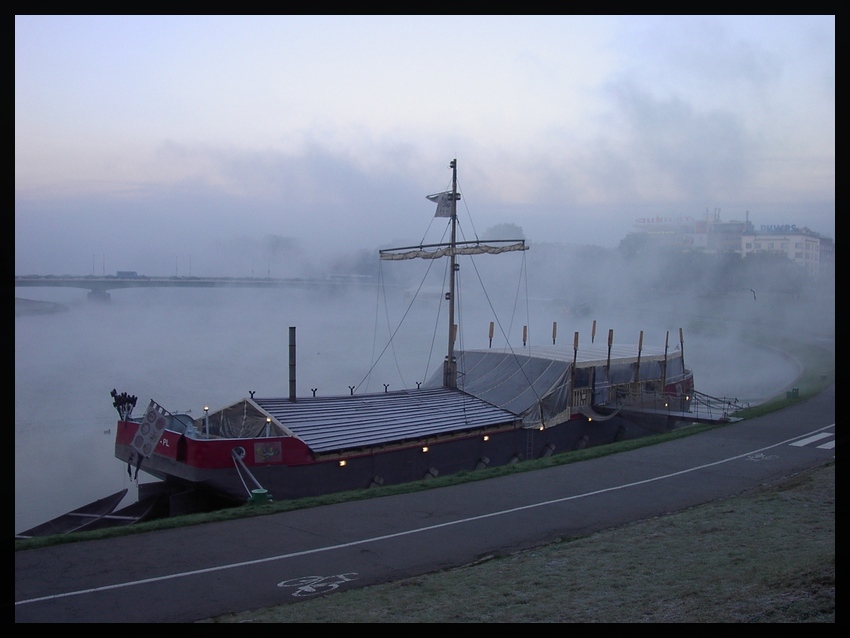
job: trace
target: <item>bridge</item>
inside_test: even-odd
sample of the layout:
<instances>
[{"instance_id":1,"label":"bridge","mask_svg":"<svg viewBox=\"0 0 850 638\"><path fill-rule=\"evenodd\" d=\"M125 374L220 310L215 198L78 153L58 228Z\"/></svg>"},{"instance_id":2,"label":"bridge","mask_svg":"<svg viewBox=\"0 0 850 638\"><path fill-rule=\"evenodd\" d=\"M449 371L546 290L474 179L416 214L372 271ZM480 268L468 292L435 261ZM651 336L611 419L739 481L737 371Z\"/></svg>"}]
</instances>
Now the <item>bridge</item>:
<instances>
[{"instance_id":1,"label":"bridge","mask_svg":"<svg viewBox=\"0 0 850 638\"><path fill-rule=\"evenodd\" d=\"M220 287L267 288L292 287L311 289L318 287L335 287L372 284L368 277L339 275L321 279L283 278L247 278L178 276L162 277L130 276L126 277L112 276L100 276L32 275L28 276L15 276L15 287L68 287L89 290L89 299L109 299L109 290L129 288L156 287L184 287L207 288Z\"/></svg>"}]
</instances>

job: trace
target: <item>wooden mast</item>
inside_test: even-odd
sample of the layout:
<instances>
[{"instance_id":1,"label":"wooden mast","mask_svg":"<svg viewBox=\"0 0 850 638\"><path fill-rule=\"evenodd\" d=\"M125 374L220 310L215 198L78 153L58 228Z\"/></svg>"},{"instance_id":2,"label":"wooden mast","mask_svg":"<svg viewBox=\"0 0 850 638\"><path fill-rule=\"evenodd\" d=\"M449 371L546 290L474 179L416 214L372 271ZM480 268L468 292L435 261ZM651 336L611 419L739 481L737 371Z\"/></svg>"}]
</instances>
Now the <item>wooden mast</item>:
<instances>
[{"instance_id":1,"label":"wooden mast","mask_svg":"<svg viewBox=\"0 0 850 638\"><path fill-rule=\"evenodd\" d=\"M444 387L457 388L457 366L454 354L455 328L454 320L455 310L455 296L456 274L458 267L456 256L456 221L457 183L457 172L456 159L453 159L450 164L453 172L452 179L451 210L450 279L448 298L449 306L448 341L447 355L444 364Z\"/></svg>"}]
</instances>

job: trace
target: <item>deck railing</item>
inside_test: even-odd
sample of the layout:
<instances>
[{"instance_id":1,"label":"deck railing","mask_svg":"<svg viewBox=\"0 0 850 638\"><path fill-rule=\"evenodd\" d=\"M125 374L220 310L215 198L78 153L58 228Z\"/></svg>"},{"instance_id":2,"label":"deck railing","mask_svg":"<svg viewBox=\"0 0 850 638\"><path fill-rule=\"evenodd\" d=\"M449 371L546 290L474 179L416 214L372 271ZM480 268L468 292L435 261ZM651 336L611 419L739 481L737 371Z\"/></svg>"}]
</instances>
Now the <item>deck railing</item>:
<instances>
[{"instance_id":1,"label":"deck railing","mask_svg":"<svg viewBox=\"0 0 850 638\"><path fill-rule=\"evenodd\" d=\"M611 408L636 409L660 413L666 413L671 416L678 416L686 413L693 416L694 420L725 421L731 419L737 413L749 406L731 398L721 398L694 391L687 395L647 391L646 387L633 384L620 384L609 389L608 401L601 405Z\"/></svg>"}]
</instances>

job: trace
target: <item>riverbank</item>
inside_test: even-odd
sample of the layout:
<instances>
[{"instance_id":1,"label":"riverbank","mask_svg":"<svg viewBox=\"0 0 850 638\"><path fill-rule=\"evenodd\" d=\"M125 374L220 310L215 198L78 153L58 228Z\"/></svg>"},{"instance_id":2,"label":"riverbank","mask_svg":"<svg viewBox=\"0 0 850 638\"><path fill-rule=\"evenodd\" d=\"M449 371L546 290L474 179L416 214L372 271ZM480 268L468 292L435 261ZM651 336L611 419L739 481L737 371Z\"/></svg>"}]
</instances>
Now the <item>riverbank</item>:
<instances>
[{"instance_id":1,"label":"riverbank","mask_svg":"<svg viewBox=\"0 0 850 638\"><path fill-rule=\"evenodd\" d=\"M51 314L68 311L69 307L63 304L52 302L26 299L15 297L15 316L35 315L44 314Z\"/></svg>"}]
</instances>

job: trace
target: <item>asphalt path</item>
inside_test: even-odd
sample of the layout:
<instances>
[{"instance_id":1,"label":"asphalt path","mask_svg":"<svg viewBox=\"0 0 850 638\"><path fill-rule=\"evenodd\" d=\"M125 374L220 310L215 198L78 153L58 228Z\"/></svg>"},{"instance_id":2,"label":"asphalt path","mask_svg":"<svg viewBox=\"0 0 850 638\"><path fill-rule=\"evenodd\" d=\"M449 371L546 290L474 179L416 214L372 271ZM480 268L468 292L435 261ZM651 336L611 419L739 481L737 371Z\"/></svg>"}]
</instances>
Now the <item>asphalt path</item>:
<instances>
[{"instance_id":1,"label":"asphalt path","mask_svg":"<svg viewBox=\"0 0 850 638\"><path fill-rule=\"evenodd\" d=\"M578 536L704 504L835 460L835 392L834 385L820 395L770 415L733 424L679 440L583 462L416 493L124 537L15 552L15 622L192 622L228 613L302 601L324 593L372 585L470 563L495 554L503 554L563 538Z\"/></svg>"}]
</instances>

